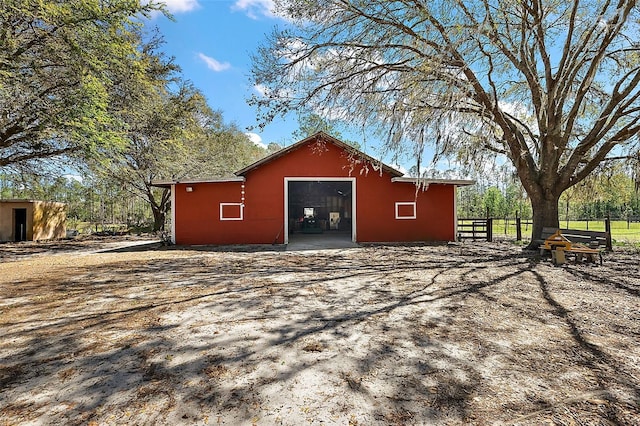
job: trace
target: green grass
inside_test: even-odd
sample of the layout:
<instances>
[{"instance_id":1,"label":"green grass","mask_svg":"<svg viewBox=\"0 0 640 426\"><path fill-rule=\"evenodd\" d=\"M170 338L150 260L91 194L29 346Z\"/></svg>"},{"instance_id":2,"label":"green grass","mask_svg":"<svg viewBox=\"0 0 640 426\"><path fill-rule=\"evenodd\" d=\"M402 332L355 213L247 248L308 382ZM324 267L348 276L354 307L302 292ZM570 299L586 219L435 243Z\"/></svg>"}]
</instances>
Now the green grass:
<instances>
[{"instance_id":1,"label":"green grass","mask_svg":"<svg viewBox=\"0 0 640 426\"><path fill-rule=\"evenodd\" d=\"M640 243L640 223L637 222L628 224L626 221L611 221L611 232L613 241L620 243ZM605 231L605 223L603 219L598 221L589 221L587 226L587 221L560 221L560 227L562 228L582 230ZM516 238L516 231L515 220L509 220L505 231L505 223L504 219L494 219L493 224L493 236L507 236ZM531 225L522 224L522 235L523 239L530 239Z\"/></svg>"}]
</instances>

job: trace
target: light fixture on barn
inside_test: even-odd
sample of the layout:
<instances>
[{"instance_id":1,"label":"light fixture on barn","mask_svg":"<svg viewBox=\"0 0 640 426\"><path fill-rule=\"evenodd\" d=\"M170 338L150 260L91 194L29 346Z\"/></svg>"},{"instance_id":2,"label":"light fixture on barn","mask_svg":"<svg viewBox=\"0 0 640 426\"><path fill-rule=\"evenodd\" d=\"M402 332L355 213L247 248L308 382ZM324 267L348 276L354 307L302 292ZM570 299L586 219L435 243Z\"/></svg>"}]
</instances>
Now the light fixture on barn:
<instances>
[{"instance_id":1,"label":"light fixture on barn","mask_svg":"<svg viewBox=\"0 0 640 426\"><path fill-rule=\"evenodd\" d=\"M186 192L193 192L193 187L191 186L187 186L186 188Z\"/></svg>"}]
</instances>

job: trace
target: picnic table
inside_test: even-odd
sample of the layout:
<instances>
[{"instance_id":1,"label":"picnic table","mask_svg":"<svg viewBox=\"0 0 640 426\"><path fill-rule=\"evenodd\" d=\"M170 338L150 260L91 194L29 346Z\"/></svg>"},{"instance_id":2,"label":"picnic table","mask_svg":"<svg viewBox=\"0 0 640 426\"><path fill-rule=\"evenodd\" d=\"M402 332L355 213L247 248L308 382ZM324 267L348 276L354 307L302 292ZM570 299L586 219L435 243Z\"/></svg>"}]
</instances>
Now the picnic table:
<instances>
[{"instance_id":1,"label":"picnic table","mask_svg":"<svg viewBox=\"0 0 640 426\"><path fill-rule=\"evenodd\" d=\"M542 256L548 251L551 253L553 264L561 264L565 263L567 253L574 254L576 263L585 260L594 263L596 262L596 256L598 256L601 266L603 261L601 249L590 247L580 243L575 243L565 236L559 228L555 232L546 238L544 242L540 247L540 252Z\"/></svg>"}]
</instances>

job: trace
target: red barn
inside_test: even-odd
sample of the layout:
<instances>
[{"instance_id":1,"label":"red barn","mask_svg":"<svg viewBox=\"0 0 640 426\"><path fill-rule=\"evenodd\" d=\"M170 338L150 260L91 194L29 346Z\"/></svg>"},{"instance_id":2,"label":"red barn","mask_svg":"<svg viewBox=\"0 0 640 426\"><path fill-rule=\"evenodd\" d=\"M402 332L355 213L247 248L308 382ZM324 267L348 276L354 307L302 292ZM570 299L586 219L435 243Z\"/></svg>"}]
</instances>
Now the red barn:
<instances>
[{"instance_id":1,"label":"red barn","mask_svg":"<svg viewBox=\"0 0 640 426\"><path fill-rule=\"evenodd\" d=\"M319 133L279 151L237 172L236 177L218 180L196 180L155 183L161 187L170 187L172 192L172 241L178 245L277 244L287 244L290 235L298 233L339 234L354 242L385 242L452 241L456 239L456 186L469 185L474 181L427 179L419 188L415 178L403 178L401 172L379 162L344 143L324 133Z\"/></svg>"}]
</instances>

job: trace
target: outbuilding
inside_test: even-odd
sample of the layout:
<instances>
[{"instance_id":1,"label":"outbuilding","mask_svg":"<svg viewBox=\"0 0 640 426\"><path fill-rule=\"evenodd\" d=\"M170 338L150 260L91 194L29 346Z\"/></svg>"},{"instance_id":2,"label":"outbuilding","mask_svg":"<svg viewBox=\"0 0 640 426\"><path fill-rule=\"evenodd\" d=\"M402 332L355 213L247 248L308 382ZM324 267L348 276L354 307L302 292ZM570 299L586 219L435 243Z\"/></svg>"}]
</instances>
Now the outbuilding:
<instances>
[{"instance_id":1,"label":"outbuilding","mask_svg":"<svg viewBox=\"0 0 640 426\"><path fill-rule=\"evenodd\" d=\"M180 245L287 244L290 237L298 233L315 233L320 238L324 235L341 235L354 242L364 243L385 242L450 241L456 240L457 227L456 208L456 187L470 184L474 181L406 178L401 172L374 159L339 140L321 132L281 150L239 171L232 178L212 180L192 180L155 182L156 186L171 188L172 218L171 238L174 243Z\"/></svg>"},{"instance_id":2,"label":"outbuilding","mask_svg":"<svg viewBox=\"0 0 640 426\"><path fill-rule=\"evenodd\" d=\"M65 203L20 199L11 200L0 200L0 242L10 242L31 241L60 239L66 237L66 218Z\"/></svg>"}]
</instances>

